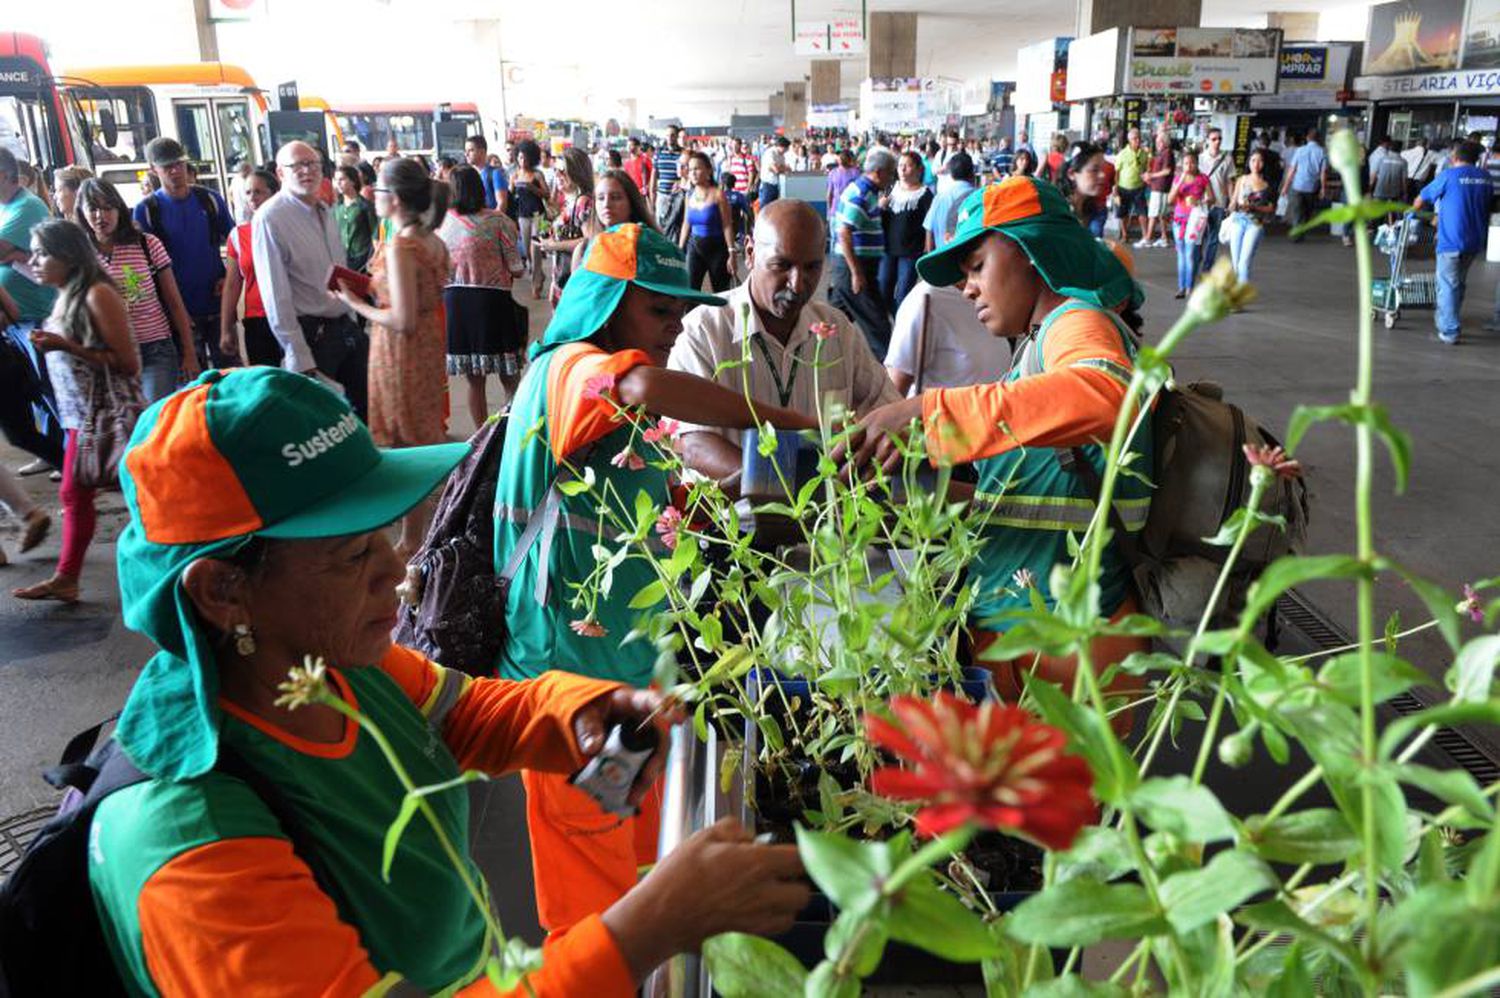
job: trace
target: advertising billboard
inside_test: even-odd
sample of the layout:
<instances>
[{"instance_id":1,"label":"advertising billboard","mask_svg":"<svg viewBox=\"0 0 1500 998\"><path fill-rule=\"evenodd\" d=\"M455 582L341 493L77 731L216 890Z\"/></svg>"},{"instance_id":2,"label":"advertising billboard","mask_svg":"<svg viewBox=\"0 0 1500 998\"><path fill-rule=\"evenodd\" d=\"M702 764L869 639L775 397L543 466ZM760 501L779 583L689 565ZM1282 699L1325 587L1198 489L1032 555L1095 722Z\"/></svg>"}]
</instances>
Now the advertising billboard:
<instances>
[{"instance_id":1,"label":"advertising billboard","mask_svg":"<svg viewBox=\"0 0 1500 998\"><path fill-rule=\"evenodd\" d=\"M1279 82L1281 33L1278 29L1184 28L1132 28L1124 82L1124 93L1190 97L1203 97L1275 93Z\"/></svg>"},{"instance_id":2,"label":"advertising billboard","mask_svg":"<svg viewBox=\"0 0 1500 998\"><path fill-rule=\"evenodd\" d=\"M1400 0L1371 7L1365 47L1364 75L1400 75L1425 73L1456 69L1459 64L1460 45L1463 37L1464 0Z\"/></svg>"},{"instance_id":3,"label":"advertising billboard","mask_svg":"<svg viewBox=\"0 0 1500 998\"><path fill-rule=\"evenodd\" d=\"M1119 28L1112 28L1084 38L1075 39L1069 47L1066 89L1066 100L1072 102L1113 95L1120 92L1119 70L1121 61L1122 33Z\"/></svg>"},{"instance_id":4,"label":"advertising billboard","mask_svg":"<svg viewBox=\"0 0 1500 998\"><path fill-rule=\"evenodd\" d=\"M1252 97L1251 106L1256 109L1315 109L1337 106L1339 93L1346 89L1354 45L1346 42L1310 44L1300 43L1286 44L1281 48L1278 91L1274 94Z\"/></svg>"}]
</instances>

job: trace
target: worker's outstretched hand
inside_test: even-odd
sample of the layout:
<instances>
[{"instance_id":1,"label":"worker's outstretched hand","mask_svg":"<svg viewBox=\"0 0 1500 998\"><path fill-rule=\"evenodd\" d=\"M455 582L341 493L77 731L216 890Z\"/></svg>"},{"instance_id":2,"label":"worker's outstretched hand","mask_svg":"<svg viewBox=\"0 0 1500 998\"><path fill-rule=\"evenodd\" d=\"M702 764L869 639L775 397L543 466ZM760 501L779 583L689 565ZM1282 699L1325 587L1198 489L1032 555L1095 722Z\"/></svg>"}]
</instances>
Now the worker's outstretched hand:
<instances>
[{"instance_id":1,"label":"worker's outstretched hand","mask_svg":"<svg viewBox=\"0 0 1500 998\"><path fill-rule=\"evenodd\" d=\"M835 448L831 456L837 462L844 462L853 470L861 469L872 461L877 461L889 472L902 458L896 442L904 441L911 430L912 421L921 421L922 409L920 395L874 409L859 420L857 429L848 442Z\"/></svg>"},{"instance_id":2,"label":"worker's outstretched hand","mask_svg":"<svg viewBox=\"0 0 1500 998\"><path fill-rule=\"evenodd\" d=\"M667 727L684 719L679 708L656 690L620 688L600 697L579 710L572 721L579 752L586 758L594 757L603 749L610 729L617 724L628 728L654 726L659 731L657 748L638 774L627 802L637 806L662 773L668 748Z\"/></svg>"},{"instance_id":3,"label":"worker's outstretched hand","mask_svg":"<svg viewBox=\"0 0 1500 998\"><path fill-rule=\"evenodd\" d=\"M729 931L768 935L787 930L811 893L795 845L760 845L736 819L727 818L691 836L658 863L646 878L604 914L604 921L638 978L675 953L697 951L705 939Z\"/></svg>"}]
</instances>

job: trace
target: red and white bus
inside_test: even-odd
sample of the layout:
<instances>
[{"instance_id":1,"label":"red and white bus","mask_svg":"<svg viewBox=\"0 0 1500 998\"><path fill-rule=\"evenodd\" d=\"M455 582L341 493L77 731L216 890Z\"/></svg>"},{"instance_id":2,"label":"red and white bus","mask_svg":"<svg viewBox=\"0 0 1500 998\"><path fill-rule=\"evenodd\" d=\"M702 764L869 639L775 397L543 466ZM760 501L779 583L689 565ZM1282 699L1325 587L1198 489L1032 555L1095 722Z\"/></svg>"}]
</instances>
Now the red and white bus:
<instances>
[{"instance_id":1,"label":"red and white bus","mask_svg":"<svg viewBox=\"0 0 1500 998\"><path fill-rule=\"evenodd\" d=\"M49 64L45 44L35 36L9 31L0 32L0 144L44 173L68 165L93 166L93 157L76 101L60 90Z\"/></svg>"}]
</instances>

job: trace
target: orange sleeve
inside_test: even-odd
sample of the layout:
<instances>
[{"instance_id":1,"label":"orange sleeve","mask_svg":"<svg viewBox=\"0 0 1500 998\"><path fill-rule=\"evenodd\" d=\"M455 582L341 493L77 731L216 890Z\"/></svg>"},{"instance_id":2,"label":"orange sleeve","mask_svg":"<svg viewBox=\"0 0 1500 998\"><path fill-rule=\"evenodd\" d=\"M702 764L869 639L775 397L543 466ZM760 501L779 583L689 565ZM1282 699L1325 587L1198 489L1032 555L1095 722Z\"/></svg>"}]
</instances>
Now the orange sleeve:
<instances>
[{"instance_id":1,"label":"orange sleeve","mask_svg":"<svg viewBox=\"0 0 1500 998\"><path fill-rule=\"evenodd\" d=\"M155 872L139 894L138 914L147 971L162 995L258 994L275 995L357 995L374 986L381 976L370 962L356 931L339 919L333 902L320 890L309 868L297 857L286 839L254 837L222 840L179 854Z\"/></svg>"},{"instance_id":2,"label":"orange sleeve","mask_svg":"<svg viewBox=\"0 0 1500 998\"><path fill-rule=\"evenodd\" d=\"M639 349L609 353L587 342L560 346L548 370L547 430L554 459L559 460L618 428L620 420L618 395L612 387L595 397L584 397L597 393L589 387L594 378L611 377L616 382L636 366L652 364L649 355Z\"/></svg>"},{"instance_id":3,"label":"orange sleeve","mask_svg":"<svg viewBox=\"0 0 1500 998\"><path fill-rule=\"evenodd\" d=\"M590 679L555 670L530 680L475 679L441 666L410 649L394 646L381 664L429 721L436 710L444 713L437 719L444 741L462 769L476 769L496 775L524 768L548 772L572 772L584 762L577 748L572 722L579 710L622 685L611 681ZM461 684L456 689L444 690L451 683Z\"/></svg>"},{"instance_id":4,"label":"orange sleeve","mask_svg":"<svg viewBox=\"0 0 1500 998\"><path fill-rule=\"evenodd\" d=\"M989 383L960 388L931 390L922 394L923 421L930 454L959 464L980 460L1020 446L1042 448L1077 446L1109 439L1120 407L1124 403L1133 369L1117 328L1107 316L1082 308L1058 317L1043 340L1045 372L1008 383Z\"/></svg>"},{"instance_id":5,"label":"orange sleeve","mask_svg":"<svg viewBox=\"0 0 1500 998\"><path fill-rule=\"evenodd\" d=\"M159 869L146 884L139 898L139 917L147 970L161 995L244 994L302 996L357 996L395 983L396 975L382 976L372 964L355 930L341 921L331 900L319 888L311 873L284 839L255 837L223 840L182 853ZM594 915L545 947L544 966L528 980L537 998L579 995L630 996L635 990L630 969L601 919ZM459 992L471 998L497 994L483 977ZM527 994L525 987L507 993L514 997Z\"/></svg>"}]
</instances>

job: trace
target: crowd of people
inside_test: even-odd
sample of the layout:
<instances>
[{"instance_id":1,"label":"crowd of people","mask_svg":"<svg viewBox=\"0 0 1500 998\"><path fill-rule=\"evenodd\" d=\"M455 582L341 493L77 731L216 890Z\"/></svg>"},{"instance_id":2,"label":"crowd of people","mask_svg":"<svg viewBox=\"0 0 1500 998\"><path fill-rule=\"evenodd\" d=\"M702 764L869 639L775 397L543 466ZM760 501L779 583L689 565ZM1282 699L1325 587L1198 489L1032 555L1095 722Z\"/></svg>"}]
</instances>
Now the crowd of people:
<instances>
[{"instance_id":1,"label":"crowd of people","mask_svg":"<svg viewBox=\"0 0 1500 998\"><path fill-rule=\"evenodd\" d=\"M145 147L154 186L132 210L108 181L59 170L51 205L21 185L20 163L0 148L0 303L7 324L0 409L7 438L59 475L63 550L51 578L13 591L18 599L78 602L97 489L122 480L129 520L118 546L123 615L162 648L130 695L116 739L149 780L101 806L91 877L115 961L141 992L221 993L259 983L452 990L482 984L483 925L469 915L462 877L433 873L436 840L417 845L382 888L350 856L379 852L390 788L372 749L335 710L287 711L275 685L309 649L329 659L336 693L378 716L413 770L438 783L464 767L523 772L537 908L550 945L535 993L628 993L655 964L717 932L779 930L807 899L794 849L761 845L730 823L701 832L643 879L655 857L659 754L635 788L636 817L609 815L567 779L615 722L672 717L649 686L658 650L631 634L653 570L627 560L581 620L570 598L598 563L596 499L556 488L565 467L620 494L668 505L679 481L630 450L636 429L617 409L640 408L679 452L688 474L736 491L744 431L768 423L784 431L815 429L831 403L860 422L848 462L886 461L915 422L933 453L971 470L954 498L1001 494L1020 512L989 527L976 559L975 646L997 640L984 622L1031 599L1015 578L1032 579L1043 596L1078 524L1024 511L1071 509L1087 495L1077 476L1058 472L1055 449L1072 448L1100 467L1140 340L1142 292L1125 245L1176 248L1180 298L1224 249L1244 279L1271 218L1302 219L1336 194L1318 134L1288 149L1261 133L1239 171L1216 128L1184 147L1166 133L1052 139L1040 154L1023 134L989 148L951 132L925 141L686 140L674 127L659 144L632 137L623 149L549 149L528 137L494 152L475 134L461 162L343 149L336 160L297 140L220 192L196 184L182 144L159 137ZM450 441L449 378L461 378L468 417L479 427L499 408L487 392L493 375L509 410L494 497L494 566L508 581L502 649L474 680L392 644L396 591L427 536L433 493L467 452ZM1438 206L1439 282L1461 297L1480 200L1493 196L1475 144L1461 142L1429 177L1385 141L1368 164L1374 186ZM223 747L276 775L330 868L315 877L234 782L209 778ZM52 519L1 469L0 499L23 524L22 550L42 543ZM1099 606L1111 618L1135 613L1118 537L1105 557ZM1069 684L1075 663L1054 659L993 665L999 692L1015 696L1028 668ZM1126 481L1119 496L1128 530L1144 523L1149 485ZM1114 636L1094 650L1101 672L1145 645ZM824 174L818 200L786 195L789 177ZM443 816L451 840L466 843L467 812L452 806ZM99 427L138 421L130 449Z\"/></svg>"}]
</instances>

